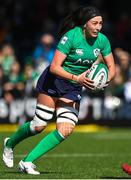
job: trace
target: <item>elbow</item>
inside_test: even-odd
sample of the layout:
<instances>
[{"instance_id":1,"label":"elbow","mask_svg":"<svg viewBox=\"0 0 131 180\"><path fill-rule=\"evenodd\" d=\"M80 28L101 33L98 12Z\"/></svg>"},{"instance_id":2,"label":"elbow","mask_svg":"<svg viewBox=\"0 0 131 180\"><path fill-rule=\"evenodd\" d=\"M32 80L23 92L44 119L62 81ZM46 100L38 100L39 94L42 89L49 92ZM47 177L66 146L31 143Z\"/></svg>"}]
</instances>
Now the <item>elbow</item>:
<instances>
[{"instance_id":1,"label":"elbow","mask_svg":"<svg viewBox=\"0 0 131 180\"><path fill-rule=\"evenodd\" d=\"M49 69L51 73L54 73L55 67L52 63L50 66L50 69Z\"/></svg>"},{"instance_id":2,"label":"elbow","mask_svg":"<svg viewBox=\"0 0 131 180\"><path fill-rule=\"evenodd\" d=\"M111 73L111 80L113 80L114 79L116 74L116 70L114 69Z\"/></svg>"},{"instance_id":3,"label":"elbow","mask_svg":"<svg viewBox=\"0 0 131 180\"><path fill-rule=\"evenodd\" d=\"M57 65L52 63L50 66L50 67L49 71L54 74L57 74L58 70L58 66Z\"/></svg>"}]
</instances>

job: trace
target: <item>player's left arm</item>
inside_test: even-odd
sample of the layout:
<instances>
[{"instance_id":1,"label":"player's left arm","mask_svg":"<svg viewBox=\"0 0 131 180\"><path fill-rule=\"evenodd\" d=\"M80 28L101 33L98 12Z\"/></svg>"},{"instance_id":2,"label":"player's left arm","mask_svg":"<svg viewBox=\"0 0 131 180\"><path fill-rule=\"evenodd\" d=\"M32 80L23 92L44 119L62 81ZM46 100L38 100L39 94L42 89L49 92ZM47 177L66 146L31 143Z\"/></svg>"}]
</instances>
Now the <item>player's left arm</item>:
<instances>
[{"instance_id":1,"label":"player's left arm","mask_svg":"<svg viewBox=\"0 0 131 180\"><path fill-rule=\"evenodd\" d=\"M110 43L107 37L103 35L101 43L102 44L102 48L101 53L103 57L104 61L108 68L108 81L111 81L115 76L115 65L114 58L112 52Z\"/></svg>"},{"instance_id":2,"label":"player's left arm","mask_svg":"<svg viewBox=\"0 0 131 180\"><path fill-rule=\"evenodd\" d=\"M115 76L115 65L114 58L112 53L108 54L107 56L103 57L104 59L104 61L107 66L109 71L108 74L108 81L111 81Z\"/></svg>"}]
</instances>

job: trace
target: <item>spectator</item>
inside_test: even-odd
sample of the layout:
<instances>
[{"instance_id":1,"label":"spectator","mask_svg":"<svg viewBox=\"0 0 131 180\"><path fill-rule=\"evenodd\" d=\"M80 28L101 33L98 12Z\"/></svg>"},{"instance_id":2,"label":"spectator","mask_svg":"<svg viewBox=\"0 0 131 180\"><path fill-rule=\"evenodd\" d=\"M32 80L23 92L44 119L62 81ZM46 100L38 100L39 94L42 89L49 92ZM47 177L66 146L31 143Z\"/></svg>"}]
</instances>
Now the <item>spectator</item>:
<instances>
[{"instance_id":1,"label":"spectator","mask_svg":"<svg viewBox=\"0 0 131 180\"><path fill-rule=\"evenodd\" d=\"M124 51L120 54L122 55L119 57L119 62L121 67L122 75L125 82L126 80L127 82L129 73L130 65L130 54L128 52Z\"/></svg>"},{"instance_id":2,"label":"spectator","mask_svg":"<svg viewBox=\"0 0 131 180\"><path fill-rule=\"evenodd\" d=\"M13 100L15 98L19 98L23 96L24 86L24 81L23 76L20 70L20 64L16 61L14 61L11 68L10 76L8 76L8 80L4 85L4 91L9 93L13 96Z\"/></svg>"},{"instance_id":3,"label":"spectator","mask_svg":"<svg viewBox=\"0 0 131 180\"><path fill-rule=\"evenodd\" d=\"M0 97L4 96L3 95L3 87L5 83L7 80L7 78L4 74L2 67L0 65Z\"/></svg>"},{"instance_id":4,"label":"spectator","mask_svg":"<svg viewBox=\"0 0 131 180\"><path fill-rule=\"evenodd\" d=\"M55 50L53 46L55 41L53 36L52 35L47 33L48 34L43 34L41 37L40 42L41 43L37 45L33 53L33 57L36 68L40 69L39 68L39 66L42 64L44 67L45 65L44 69L47 65L51 63L54 53Z\"/></svg>"},{"instance_id":5,"label":"spectator","mask_svg":"<svg viewBox=\"0 0 131 180\"><path fill-rule=\"evenodd\" d=\"M4 71L5 76L6 75L9 75L11 68L16 58L15 55L14 50L12 46L8 44L7 44L3 46L2 50L1 65Z\"/></svg>"},{"instance_id":6,"label":"spectator","mask_svg":"<svg viewBox=\"0 0 131 180\"><path fill-rule=\"evenodd\" d=\"M114 96L118 97L122 99L124 98L124 93L123 95L124 91L124 79L122 75L121 66L117 64L116 67L116 73L115 77L109 87L107 87L106 92L106 93L111 95Z\"/></svg>"},{"instance_id":7,"label":"spectator","mask_svg":"<svg viewBox=\"0 0 131 180\"><path fill-rule=\"evenodd\" d=\"M36 82L38 78L38 73L36 72L31 64L26 64L24 70L24 74L25 88L25 96L34 96L35 92L35 88Z\"/></svg>"}]
</instances>

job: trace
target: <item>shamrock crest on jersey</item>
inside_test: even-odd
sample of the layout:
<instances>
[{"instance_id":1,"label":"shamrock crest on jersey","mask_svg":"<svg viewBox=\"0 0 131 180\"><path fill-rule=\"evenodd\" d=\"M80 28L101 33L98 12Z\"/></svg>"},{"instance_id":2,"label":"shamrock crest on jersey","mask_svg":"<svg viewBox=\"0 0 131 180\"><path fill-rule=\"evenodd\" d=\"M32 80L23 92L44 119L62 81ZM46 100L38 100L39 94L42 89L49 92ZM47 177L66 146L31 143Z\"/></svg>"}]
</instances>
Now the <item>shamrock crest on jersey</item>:
<instances>
[{"instance_id":1,"label":"shamrock crest on jersey","mask_svg":"<svg viewBox=\"0 0 131 180\"><path fill-rule=\"evenodd\" d=\"M100 53L100 49L97 48L93 50L95 57L99 57L98 56Z\"/></svg>"}]
</instances>

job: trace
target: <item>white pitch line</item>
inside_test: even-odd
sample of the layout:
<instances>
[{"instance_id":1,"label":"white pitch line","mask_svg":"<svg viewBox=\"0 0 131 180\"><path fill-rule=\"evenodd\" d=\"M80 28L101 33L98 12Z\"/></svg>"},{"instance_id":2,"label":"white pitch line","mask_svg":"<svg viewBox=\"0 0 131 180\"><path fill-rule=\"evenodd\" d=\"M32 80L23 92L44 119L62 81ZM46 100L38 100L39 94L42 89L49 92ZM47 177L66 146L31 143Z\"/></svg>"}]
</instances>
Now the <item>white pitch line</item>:
<instances>
[{"instance_id":1,"label":"white pitch line","mask_svg":"<svg viewBox=\"0 0 131 180\"><path fill-rule=\"evenodd\" d=\"M93 139L100 140L131 140L131 136L127 135L128 136L118 135L111 135L113 134L107 135L99 135L101 134L92 136Z\"/></svg>"},{"instance_id":2,"label":"white pitch line","mask_svg":"<svg viewBox=\"0 0 131 180\"><path fill-rule=\"evenodd\" d=\"M74 157L110 157L115 155L116 157L116 154L111 153L113 154L105 153L106 154L100 153L95 154L91 153L80 154L76 153L68 154L64 153L66 154L57 154L43 155L46 157L50 158L54 158L58 157L59 158ZM27 154L23 155L25 154L21 154L19 155L15 155L15 157L25 157L26 155ZM117 156L125 156L124 152L123 154L117 154ZM131 156L129 153L128 156Z\"/></svg>"}]
</instances>

